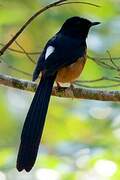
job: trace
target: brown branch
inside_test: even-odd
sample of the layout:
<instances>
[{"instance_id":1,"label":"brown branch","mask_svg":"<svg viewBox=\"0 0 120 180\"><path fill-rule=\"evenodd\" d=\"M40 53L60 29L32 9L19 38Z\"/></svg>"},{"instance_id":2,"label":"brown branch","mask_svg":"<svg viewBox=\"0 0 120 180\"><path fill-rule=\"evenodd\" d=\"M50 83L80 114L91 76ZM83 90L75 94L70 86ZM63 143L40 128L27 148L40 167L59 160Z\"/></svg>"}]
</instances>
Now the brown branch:
<instances>
[{"instance_id":1,"label":"brown branch","mask_svg":"<svg viewBox=\"0 0 120 180\"><path fill-rule=\"evenodd\" d=\"M120 91L109 91L97 89L91 89L79 87L80 88L71 87L73 88L65 87L59 87L61 88L54 87L52 93L53 96L55 96L67 98L87 99L93 100L108 101L120 101ZM30 91L34 92L35 91L37 87L37 83L36 83L26 80L19 79L11 77L11 76L0 74L0 84L3 85L10 87L11 87L23 90Z\"/></svg>"},{"instance_id":2,"label":"brown branch","mask_svg":"<svg viewBox=\"0 0 120 180\"><path fill-rule=\"evenodd\" d=\"M37 84L33 82L27 80L23 80L11 77L11 76L0 74L0 84L3 85L10 87L11 87L23 90L32 91L34 92L37 86Z\"/></svg>"}]
</instances>

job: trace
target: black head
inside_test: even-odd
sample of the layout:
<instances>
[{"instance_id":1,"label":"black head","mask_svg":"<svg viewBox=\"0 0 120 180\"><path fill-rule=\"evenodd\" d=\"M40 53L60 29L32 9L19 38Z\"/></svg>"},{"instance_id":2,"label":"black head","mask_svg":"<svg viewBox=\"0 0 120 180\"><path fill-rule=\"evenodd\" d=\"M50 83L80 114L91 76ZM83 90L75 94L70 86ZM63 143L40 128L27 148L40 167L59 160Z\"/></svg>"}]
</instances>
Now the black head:
<instances>
[{"instance_id":1,"label":"black head","mask_svg":"<svg viewBox=\"0 0 120 180\"><path fill-rule=\"evenodd\" d=\"M100 24L99 22L91 22L90 20L83 18L75 16L76 17L72 17L66 20L63 25L60 31L66 34L67 35L74 36L78 37L81 36L86 38L89 30L92 26Z\"/></svg>"}]
</instances>

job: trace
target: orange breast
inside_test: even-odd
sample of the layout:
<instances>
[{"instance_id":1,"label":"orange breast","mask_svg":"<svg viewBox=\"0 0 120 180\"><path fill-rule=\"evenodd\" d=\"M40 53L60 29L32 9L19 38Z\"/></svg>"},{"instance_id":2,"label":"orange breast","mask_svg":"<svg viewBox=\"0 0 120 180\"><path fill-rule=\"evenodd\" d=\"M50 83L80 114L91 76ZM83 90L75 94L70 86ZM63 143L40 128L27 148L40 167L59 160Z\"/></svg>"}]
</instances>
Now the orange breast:
<instances>
[{"instance_id":1,"label":"orange breast","mask_svg":"<svg viewBox=\"0 0 120 180\"><path fill-rule=\"evenodd\" d=\"M57 82L65 83L69 83L72 82L78 78L82 71L84 67L86 60L86 56L85 56L81 58L80 58L74 63L66 67L60 69L58 72L56 79Z\"/></svg>"}]
</instances>

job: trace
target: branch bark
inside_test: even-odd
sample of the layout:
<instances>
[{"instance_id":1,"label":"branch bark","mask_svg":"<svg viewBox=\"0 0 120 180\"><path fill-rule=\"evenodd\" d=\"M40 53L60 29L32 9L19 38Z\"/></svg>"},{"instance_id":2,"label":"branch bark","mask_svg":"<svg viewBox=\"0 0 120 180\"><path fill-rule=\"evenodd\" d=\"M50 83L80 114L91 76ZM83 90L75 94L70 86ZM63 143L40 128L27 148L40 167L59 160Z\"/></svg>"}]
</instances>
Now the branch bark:
<instances>
[{"instance_id":1,"label":"branch bark","mask_svg":"<svg viewBox=\"0 0 120 180\"><path fill-rule=\"evenodd\" d=\"M86 99L94 100L107 101L120 101L120 91L110 90L109 90L95 89L84 88L78 87L80 88L74 87L61 87L58 89L57 87L53 87L52 94L54 96L56 96L65 98L69 98ZM35 91L37 87L37 83L31 81L19 79L6 75L0 74L0 84L6 86L16 88L22 90L30 91L33 92Z\"/></svg>"}]
</instances>

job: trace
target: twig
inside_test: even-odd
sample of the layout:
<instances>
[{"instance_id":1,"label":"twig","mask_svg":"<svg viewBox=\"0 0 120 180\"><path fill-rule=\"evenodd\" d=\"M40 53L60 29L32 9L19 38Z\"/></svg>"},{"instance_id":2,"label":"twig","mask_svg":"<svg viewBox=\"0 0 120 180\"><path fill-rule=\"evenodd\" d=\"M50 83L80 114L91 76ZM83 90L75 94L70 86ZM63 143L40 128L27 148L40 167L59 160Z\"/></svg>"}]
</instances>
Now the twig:
<instances>
[{"instance_id":1,"label":"twig","mask_svg":"<svg viewBox=\"0 0 120 180\"><path fill-rule=\"evenodd\" d=\"M106 57L92 57L88 55L87 56L88 58L92 60L96 60L101 61L106 60L110 61L110 58ZM120 57L112 57L112 60L120 60Z\"/></svg>"},{"instance_id":2,"label":"twig","mask_svg":"<svg viewBox=\"0 0 120 180\"><path fill-rule=\"evenodd\" d=\"M32 77L32 74L28 73L24 71L14 67L14 66L11 65L6 62L5 61L1 56L0 59L3 61L0 61L0 63L4 64L6 66L11 69L15 71L23 74L27 76Z\"/></svg>"},{"instance_id":3,"label":"twig","mask_svg":"<svg viewBox=\"0 0 120 180\"><path fill-rule=\"evenodd\" d=\"M120 76L116 76L114 77L118 80L120 80Z\"/></svg>"},{"instance_id":4,"label":"twig","mask_svg":"<svg viewBox=\"0 0 120 180\"><path fill-rule=\"evenodd\" d=\"M90 59L97 63L99 66L113 70L119 71L119 69L113 66L102 61L99 61L99 59L92 57L88 56L89 58ZM110 60L110 59L109 58L109 60Z\"/></svg>"},{"instance_id":5,"label":"twig","mask_svg":"<svg viewBox=\"0 0 120 180\"><path fill-rule=\"evenodd\" d=\"M102 81L107 81L105 80L115 82L120 82L120 78L116 77L111 78L107 77L99 77L101 78L90 80L79 80L78 82L78 80L73 83L79 84L80 82L80 84L83 83L94 83ZM99 87L102 88L102 86Z\"/></svg>"},{"instance_id":6,"label":"twig","mask_svg":"<svg viewBox=\"0 0 120 180\"><path fill-rule=\"evenodd\" d=\"M69 98L87 99L95 100L108 101L120 101L120 91L110 91L94 89L83 88L81 87L77 88L73 87L74 88L63 87L59 87L61 88L54 87L52 93L52 95L60 97ZM1 74L0 75L0 84L3 85L11 87L28 91L30 91L34 92L36 90L37 86L37 84L33 82L25 80L18 79L13 77Z\"/></svg>"},{"instance_id":7,"label":"twig","mask_svg":"<svg viewBox=\"0 0 120 180\"><path fill-rule=\"evenodd\" d=\"M84 84L74 82L74 84L81 87L90 88L98 88L96 89L101 88L105 88L118 87L120 86L120 83L111 85L107 85L95 86L83 85Z\"/></svg>"},{"instance_id":8,"label":"twig","mask_svg":"<svg viewBox=\"0 0 120 180\"><path fill-rule=\"evenodd\" d=\"M109 51L107 49L107 52L111 62L116 69L117 70L119 71L120 69L119 68L113 60L111 55Z\"/></svg>"},{"instance_id":9,"label":"twig","mask_svg":"<svg viewBox=\"0 0 120 180\"><path fill-rule=\"evenodd\" d=\"M104 77L102 77L97 79L91 80L76 80L75 83L92 83L104 80Z\"/></svg>"},{"instance_id":10,"label":"twig","mask_svg":"<svg viewBox=\"0 0 120 180\"><path fill-rule=\"evenodd\" d=\"M15 42L19 48L21 48L23 52L27 57L33 64L37 64L35 62L25 50L16 40Z\"/></svg>"},{"instance_id":11,"label":"twig","mask_svg":"<svg viewBox=\"0 0 120 180\"><path fill-rule=\"evenodd\" d=\"M10 48L7 49L16 53L24 54L24 52L19 50L8 47ZM38 55L42 52L28 52L26 51L27 54L32 55ZM1 43L0 44L1 46L5 46L5 44Z\"/></svg>"},{"instance_id":12,"label":"twig","mask_svg":"<svg viewBox=\"0 0 120 180\"><path fill-rule=\"evenodd\" d=\"M100 5L97 5L92 3L80 1L72 1L68 2L64 2L57 5L58 6L66 5L73 4L81 4L88 5L96 7L100 7Z\"/></svg>"}]
</instances>

